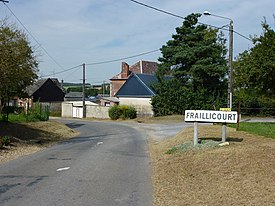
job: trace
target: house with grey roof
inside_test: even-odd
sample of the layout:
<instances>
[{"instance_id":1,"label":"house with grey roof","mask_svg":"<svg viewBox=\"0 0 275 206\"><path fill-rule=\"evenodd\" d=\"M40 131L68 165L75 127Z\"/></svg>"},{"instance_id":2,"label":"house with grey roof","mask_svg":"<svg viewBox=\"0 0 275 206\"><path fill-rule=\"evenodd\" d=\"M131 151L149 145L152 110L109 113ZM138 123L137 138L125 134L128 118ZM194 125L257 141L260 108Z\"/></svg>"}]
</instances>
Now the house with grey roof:
<instances>
[{"instance_id":1,"label":"house with grey roof","mask_svg":"<svg viewBox=\"0 0 275 206\"><path fill-rule=\"evenodd\" d=\"M110 95L111 97L115 96L117 92L130 76L132 73L141 74L155 74L158 68L158 63L149 61L140 60L140 61L130 66L125 62L122 62L121 67L121 72L110 79Z\"/></svg>"},{"instance_id":2,"label":"house with grey roof","mask_svg":"<svg viewBox=\"0 0 275 206\"><path fill-rule=\"evenodd\" d=\"M65 91L62 87L61 83L55 78L48 78L46 79L40 79L35 82L34 83L34 84L26 88L26 91L29 97L31 97L34 102L38 102L36 101L43 102L60 102L64 101Z\"/></svg>"},{"instance_id":3,"label":"house with grey roof","mask_svg":"<svg viewBox=\"0 0 275 206\"><path fill-rule=\"evenodd\" d=\"M45 79L40 79L35 82L31 85L26 88L26 94L27 92L29 98L27 99L21 99L22 105L25 107L27 105L32 108L33 102L39 102L41 105L48 106L51 112L61 113L61 104L64 100L65 93L66 93L58 79L54 78L49 78Z\"/></svg>"},{"instance_id":4,"label":"house with grey roof","mask_svg":"<svg viewBox=\"0 0 275 206\"><path fill-rule=\"evenodd\" d=\"M115 96L119 99L119 104L122 105L129 105L134 107L137 111L137 115L142 116L153 116L153 112L151 104L151 98L156 95L156 94L152 87L154 83L158 81L155 75L151 74L140 74L132 73L126 81L117 92Z\"/></svg>"}]
</instances>

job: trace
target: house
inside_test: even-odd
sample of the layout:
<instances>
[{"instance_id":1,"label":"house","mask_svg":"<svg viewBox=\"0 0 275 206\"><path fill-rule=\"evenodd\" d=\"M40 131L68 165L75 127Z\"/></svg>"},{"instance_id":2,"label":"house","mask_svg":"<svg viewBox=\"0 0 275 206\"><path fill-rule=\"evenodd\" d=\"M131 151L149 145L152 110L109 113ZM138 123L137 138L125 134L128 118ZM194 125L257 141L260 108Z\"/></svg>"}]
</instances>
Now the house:
<instances>
[{"instance_id":1,"label":"house","mask_svg":"<svg viewBox=\"0 0 275 206\"><path fill-rule=\"evenodd\" d=\"M32 98L34 102L38 102L36 101L43 102L62 102L64 101L65 91L62 87L61 83L55 78L50 78L46 79L41 79L37 80L34 84L30 86L26 89L28 96Z\"/></svg>"},{"instance_id":2,"label":"house","mask_svg":"<svg viewBox=\"0 0 275 206\"><path fill-rule=\"evenodd\" d=\"M152 85L158 81L155 75L151 74L142 74L132 73L128 78L126 81L117 92L115 95L119 100L119 104L122 105L130 105L134 107L137 111L137 115L142 116L153 116L153 112L151 104L151 98L156 95L155 91L152 89Z\"/></svg>"},{"instance_id":3,"label":"house","mask_svg":"<svg viewBox=\"0 0 275 206\"><path fill-rule=\"evenodd\" d=\"M64 101L65 91L62 86L58 79L54 78L49 78L45 79L41 79L37 80L34 84L26 88L26 91L29 97L28 102L31 108L33 102L39 102L50 107L50 111L53 112L61 112L61 102L63 102Z\"/></svg>"},{"instance_id":4,"label":"house","mask_svg":"<svg viewBox=\"0 0 275 206\"><path fill-rule=\"evenodd\" d=\"M128 78L132 73L141 74L155 74L156 70L157 72L158 65L156 62L144 61L142 60L136 63L131 66L124 62L122 62L121 71L121 72L110 79L110 96L113 97L114 97L117 92L126 81Z\"/></svg>"},{"instance_id":5,"label":"house","mask_svg":"<svg viewBox=\"0 0 275 206\"><path fill-rule=\"evenodd\" d=\"M81 92L70 92L66 94L65 93L64 101L83 101L83 93ZM89 97L88 99L87 95L85 95L85 101L89 101Z\"/></svg>"},{"instance_id":6,"label":"house","mask_svg":"<svg viewBox=\"0 0 275 206\"><path fill-rule=\"evenodd\" d=\"M97 95L92 101L101 106L109 107L111 106L118 105L119 103L119 102L118 98L114 97L110 97L99 95Z\"/></svg>"}]
</instances>

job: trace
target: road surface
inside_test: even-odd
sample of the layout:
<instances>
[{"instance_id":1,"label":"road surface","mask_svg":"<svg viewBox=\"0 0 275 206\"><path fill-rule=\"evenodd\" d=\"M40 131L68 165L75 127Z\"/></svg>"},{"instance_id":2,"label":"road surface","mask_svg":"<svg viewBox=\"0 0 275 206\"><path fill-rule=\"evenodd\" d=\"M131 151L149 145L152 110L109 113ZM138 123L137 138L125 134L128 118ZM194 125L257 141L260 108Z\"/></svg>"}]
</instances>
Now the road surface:
<instances>
[{"instance_id":1,"label":"road surface","mask_svg":"<svg viewBox=\"0 0 275 206\"><path fill-rule=\"evenodd\" d=\"M0 166L0 206L42 206L46 205L53 206L69 206L73 205L90 206L113 206L117 205L122 206L126 205L137 206L142 206L151 205L152 197L152 189L150 175L150 164L145 135L139 130L126 125L115 123L79 121L80 120L60 120L67 124L68 126L81 132L78 137L61 143L55 146L38 153L15 160Z\"/></svg>"}]
</instances>

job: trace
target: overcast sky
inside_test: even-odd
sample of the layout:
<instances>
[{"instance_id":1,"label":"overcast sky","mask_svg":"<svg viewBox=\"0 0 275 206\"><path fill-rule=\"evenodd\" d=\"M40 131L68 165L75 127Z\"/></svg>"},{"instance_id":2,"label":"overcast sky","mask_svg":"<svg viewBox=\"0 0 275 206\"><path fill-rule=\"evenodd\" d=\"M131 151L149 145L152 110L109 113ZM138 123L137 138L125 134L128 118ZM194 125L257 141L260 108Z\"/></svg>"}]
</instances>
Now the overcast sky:
<instances>
[{"instance_id":1,"label":"overcast sky","mask_svg":"<svg viewBox=\"0 0 275 206\"><path fill-rule=\"evenodd\" d=\"M182 25L182 19L167 15L126 0L11 0L7 5L28 30L36 41L29 35L29 39L32 46L38 46L36 40L44 47L36 50L39 61L39 75L50 77L55 77L66 82L82 82L82 70L81 66L66 72L58 73L84 63L89 64L123 58L158 49L170 39L176 28ZM234 22L234 30L245 36L262 34L261 24L264 16L273 29L275 28L273 17L275 13L275 0L195 0L191 1L175 0L138 0L141 2L184 17L192 13L202 13L207 10L214 14L232 18ZM97 84L107 81L121 70L121 61L111 63L86 66L86 83ZM250 48L253 44L246 39L234 33L234 56ZM162 54L158 51L153 53L125 60L130 65L142 60L156 61ZM201 16L200 22L220 27L230 22L226 20L211 16ZM10 21L15 22L19 28L23 28L4 4L0 2L0 18L9 17ZM225 36L228 37L228 32L224 31Z\"/></svg>"}]
</instances>

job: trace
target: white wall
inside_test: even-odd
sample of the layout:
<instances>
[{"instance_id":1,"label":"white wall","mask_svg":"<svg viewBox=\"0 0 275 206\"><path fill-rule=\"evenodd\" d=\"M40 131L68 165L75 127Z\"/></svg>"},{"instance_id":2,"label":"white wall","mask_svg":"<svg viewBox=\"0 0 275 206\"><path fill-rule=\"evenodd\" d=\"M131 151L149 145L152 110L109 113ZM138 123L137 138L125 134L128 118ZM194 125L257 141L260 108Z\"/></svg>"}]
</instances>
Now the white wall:
<instances>
[{"instance_id":1,"label":"white wall","mask_svg":"<svg viewBox=\"0 0 275 206\"><path fill-rule=\"evenodd\" d=\"M103 119L109 119L109 116L108 111L110 107L106 107L97 105L86 105L86 117ZM75 117L82 118L82 115L80 115L82 107L76 106L78 107L73 107L73 103L69 102L63 102L62 105L62 117Z\"/></svg>"},{"instance_id":2,"label":"white wall","mask_svg":"<svg viewBox=\"0 0 275 206\"><path fill-rule=\"evenodd\" d=\"M137 115L140 116L153 116L153 112L151 102L151 98L124 98L120 97L119 100L120 101L119 104L122 105L126 105L133 106L137 111Z\"/></svg>"}]
</instances>

